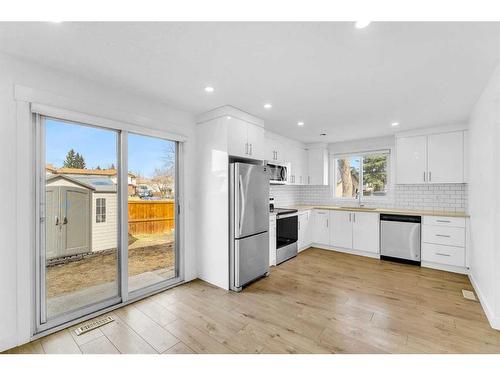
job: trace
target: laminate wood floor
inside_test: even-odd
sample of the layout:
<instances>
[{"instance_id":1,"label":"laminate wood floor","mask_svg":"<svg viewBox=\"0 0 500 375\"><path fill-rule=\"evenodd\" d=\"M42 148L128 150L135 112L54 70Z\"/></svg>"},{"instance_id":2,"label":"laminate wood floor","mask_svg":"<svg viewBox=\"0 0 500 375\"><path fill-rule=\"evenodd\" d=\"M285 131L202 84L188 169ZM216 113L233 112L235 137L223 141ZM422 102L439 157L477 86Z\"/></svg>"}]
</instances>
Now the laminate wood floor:
<instances>
[{"instance_id":1,"label":"laminate wood floor","mask_svg":"<svg viewBox=\"0 0 500 375\"><path fill-rule=\"evenodd\" d=\"M9 351L11 353L164 353L168 354L191 353L500 353L500 332L490 328L479 302L463 299L461 289L473 290L467 276L312 248L302 252L295 258L271 270L270 276L257 281L240 293L227 292L199 280L188 283L112 312L115 322L80 336L74 335L72 327Z\"/></svg>"}]
</instances>

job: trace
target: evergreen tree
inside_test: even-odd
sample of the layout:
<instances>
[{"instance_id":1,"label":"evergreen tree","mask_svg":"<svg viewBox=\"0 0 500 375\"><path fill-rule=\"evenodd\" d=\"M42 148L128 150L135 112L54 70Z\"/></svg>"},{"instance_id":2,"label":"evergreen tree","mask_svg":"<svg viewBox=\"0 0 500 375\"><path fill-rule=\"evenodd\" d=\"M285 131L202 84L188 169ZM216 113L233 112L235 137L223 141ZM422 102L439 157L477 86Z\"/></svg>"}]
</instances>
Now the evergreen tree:
<instances>
[{"instance_id":1,"label":"evergreen tree","mask_svg":"<svg viewBox=\"0 0 500 375\"><path fill-rule=\"evenodd\" d=\"M86 164L84 160L83 156L78 153L77 153L75 157L76 167L77 168L81 169L85 169L86 168Z\"/></svg>"},{"instance_id":2,"label":"evergreen tree","mask_svg":"<svg viewBox=\"0 0 500 375\"><path fill-rule=\"evenodd\" d=\"M76 158L75 151L72 149L70 149L67 154L66 157L66 158L63 164L63 167L70 168L74 168L75 162L75 156Z\"/></svg>"},{"instance_id":3,"label":"evergreen tree","mask_svg":"<svg viewBox=\"0 0 500 375\"><path fill-rule=\"evenodd\" d=\"M63 167L70 168L86 169L85 168L85 162L83 156L78 153L77 153L72 149L70 149L67 154L66 157L65 161L63 163Z\"/></svg>"}]
</instances>

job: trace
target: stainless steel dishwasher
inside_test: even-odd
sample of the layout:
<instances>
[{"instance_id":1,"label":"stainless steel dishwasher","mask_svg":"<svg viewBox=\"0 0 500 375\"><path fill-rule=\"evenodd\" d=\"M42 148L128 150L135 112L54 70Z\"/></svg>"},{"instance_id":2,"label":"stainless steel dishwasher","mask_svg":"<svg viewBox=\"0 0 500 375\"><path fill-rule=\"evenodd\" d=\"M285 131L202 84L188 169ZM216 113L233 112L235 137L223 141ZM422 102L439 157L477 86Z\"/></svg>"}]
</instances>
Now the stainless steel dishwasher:
<instances>
[{"instance_id":1,"label":"stainless steel dishwasher","mask_svg":"<svg viewBox=\"0 0 500 375\"><path fill-rule=\"evenodd\" d=\"M381 259L385 260L389 260L420 265L421 259L421 217L417 216L386 214L380 214L380 239Z\"/></svg>"}]
</instances>

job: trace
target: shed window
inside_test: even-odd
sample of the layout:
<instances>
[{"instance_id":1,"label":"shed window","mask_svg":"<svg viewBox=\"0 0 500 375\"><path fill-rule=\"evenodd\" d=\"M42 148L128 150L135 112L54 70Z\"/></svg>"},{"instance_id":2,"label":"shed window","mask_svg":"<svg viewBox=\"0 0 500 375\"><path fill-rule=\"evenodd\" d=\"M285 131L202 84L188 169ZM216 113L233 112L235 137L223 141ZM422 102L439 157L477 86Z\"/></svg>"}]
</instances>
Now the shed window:
<instances>
[{"instance_id":1,"label":"shed window","mask_svg":"<svg viewBox=\"0 0 500 375\"><path fill-rule=\"evenodd\" d=\"M106 199L104 198L97 198L96 201L96 223L99 223L106 222Z\"/></svg>"}]
</instances>

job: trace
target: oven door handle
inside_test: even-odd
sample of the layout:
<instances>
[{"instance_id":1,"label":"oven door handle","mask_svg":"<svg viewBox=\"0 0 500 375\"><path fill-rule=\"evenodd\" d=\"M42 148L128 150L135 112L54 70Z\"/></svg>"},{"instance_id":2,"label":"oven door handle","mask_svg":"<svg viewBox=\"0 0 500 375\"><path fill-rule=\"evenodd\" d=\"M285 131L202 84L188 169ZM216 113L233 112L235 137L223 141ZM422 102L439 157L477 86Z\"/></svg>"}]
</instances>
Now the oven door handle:
<instances>
[{"instance_id":1,"label":"oven door handle","mask_svg":"<svg viewBox=\"0 0 500 375\"><path fill-rule=\"evenodd\" d=\"M291 213L289 214L278 215L277 217L277 220L285 218L293 217L294 216L298 216L298 213Z\"/></svg>"}]
</instances>

